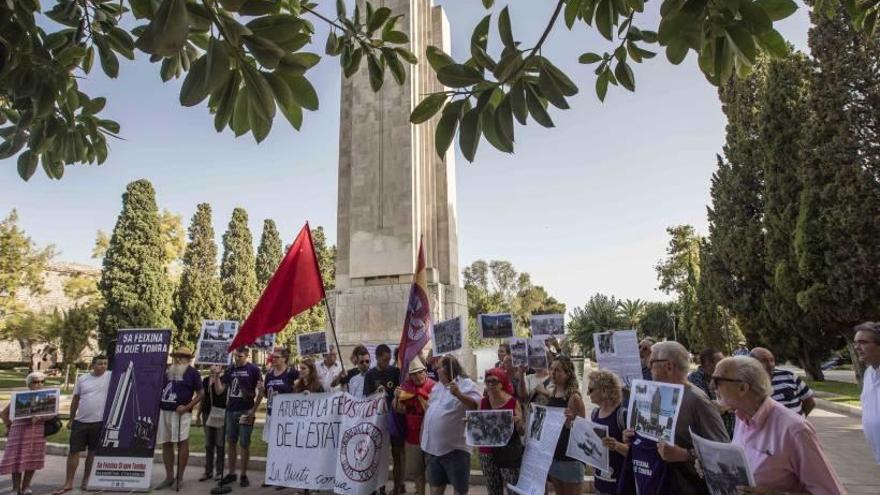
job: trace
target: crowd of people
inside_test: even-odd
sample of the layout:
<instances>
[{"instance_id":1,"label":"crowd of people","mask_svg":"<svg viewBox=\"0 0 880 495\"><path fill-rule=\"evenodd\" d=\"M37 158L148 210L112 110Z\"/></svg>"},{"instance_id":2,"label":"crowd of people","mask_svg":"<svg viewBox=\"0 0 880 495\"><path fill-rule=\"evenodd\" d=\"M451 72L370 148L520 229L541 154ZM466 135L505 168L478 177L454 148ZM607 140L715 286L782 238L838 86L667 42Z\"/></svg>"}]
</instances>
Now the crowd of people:
<instances>
[{"instance_id":1,"label":"crowd of people","mask_svg":"<svg viewBox=\"0 0 880 495\"><path fill-rule=\"evenodd\" d=\"M564 409L565 423L554 450L546 482L559 495L575 495L584 492L585 464L566 455L572 426L578 416L608 428L603 445L609 449L609 470L594 470L594 488L601 495L710 494L694 446L693 433L705 439L739 445L744 451L757 487L737 487L738 493L767 495L786 494L838 495L847 493L807 418L816 405L811 389L797 375L777 367L773 352L765 348L739 349L730 357L715 349L705 349L694 358L681 343L644 338L638 343L643 379L682 386L679 412L671 444L644 437L627 424L627 388L616 374L602 369L587 375L586 394L594 408L588 412L571 358L563 355L555 341L548 341L548 367L540 370L514 364L508 344L499 345L497 364L485 372L483 391L452 354L412 359L404 375L392 362L393 350L382 344L375 349L375 364L365 346L356 346L349 357L353 366L344 372L333 347L320 361L304 358L293 367L287 349L275 349L265 372L249 360L248 348L235 349L230 366L210 366L205 377L192 365L193 351L183 348L172 353L162 392L156 442L162 449L166 477L155 489L167 488L177 484L188 463L191 426L204 427L205 465L201 480L249 487L250 444L258 409L266 401L264 441L272 421L271 398L278 393L316 393L343 390L358 398L383 392L393 418L389 425L392 460L392 494L403 494L410 480L417 495L441 495L449 484L457 495L469 492L472 449L465 436L467 410L511 410L514 433L506 445L476 449L489 495L502 495L519 477L531 404ZM93 358L89 372L77 378L70 413L70 446L65 484L54 493L72 491L81 454L86 451L85 471L80 486L86 488L98 441L110 378L105 355ZM47 417L10 420L9 405L0 412L9 436L0 467L0 474L12 474L14 493L29 495L34 472L44 466L45 444L44 427ZM869 322L856 327L853 342L858 357L866 367L862 397L862 418L866 441L880 465L880 324ZM36 371L27 376L27 388L39 391L46 376Z\"/></svg>"}]
</instances>

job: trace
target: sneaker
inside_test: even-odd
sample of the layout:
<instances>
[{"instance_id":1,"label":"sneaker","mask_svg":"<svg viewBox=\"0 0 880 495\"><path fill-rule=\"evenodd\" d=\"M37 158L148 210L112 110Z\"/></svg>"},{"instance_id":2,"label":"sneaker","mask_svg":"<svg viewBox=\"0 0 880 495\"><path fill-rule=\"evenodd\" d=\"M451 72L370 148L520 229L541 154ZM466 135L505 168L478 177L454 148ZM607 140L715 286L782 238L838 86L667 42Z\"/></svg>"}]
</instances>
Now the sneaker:
<instances>
[{"instance_id":1,"label":"sneaker","mask_svg":"<svg viewBox=\"0 0 880 495\"><path fill-rule=\"evenodd\" d=\"M233 474L229 474L223 477L220 481L223 485L229 484L234 482L238 479L236 474L234 472Z\"/></svg>"},{"instance_id":2,"label":"sneaker","mask_svg":"<svg viewBox=\"0 0 880 495\"><path fill-rule=\"evenodd\" d=\"M199 479L200 482L203 481L209 480L213 478L213 473L204 473Z\"/></svg>"},{"instance_id":3,"label":"sneaker","mask_svg":"<svg viewBox=\"0 0 880 495\"><path fill-rule=\"evenodd\" d=\"M250 485L249 480L247 476L243 475L240 479L240 483L239 483L241 487L247 487Z\"/></svg>"},{"instance_id":4,"label":"sneaker","mask_svg":"<svg viewBox=\"0 0 880 495\"><path fill-rule=\"evenodd\" d=\"M166 479L160 483L153 489L158 490L166 489L170 487L174 484L174 480L172 480Z\"/></svg>"}]
</instances>

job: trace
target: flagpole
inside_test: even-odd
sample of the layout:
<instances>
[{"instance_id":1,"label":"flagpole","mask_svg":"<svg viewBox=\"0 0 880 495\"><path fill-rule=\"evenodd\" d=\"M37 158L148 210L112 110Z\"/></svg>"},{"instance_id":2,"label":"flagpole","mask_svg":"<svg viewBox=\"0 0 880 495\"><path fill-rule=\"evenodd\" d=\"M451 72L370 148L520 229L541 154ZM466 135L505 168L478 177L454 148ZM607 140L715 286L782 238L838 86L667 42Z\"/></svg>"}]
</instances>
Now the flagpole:
<instances>
[{"instance_id":1,"label":"flagpole","mask_svg":"<svg viewBox=\"0 0 880 495\"><path fill-rule=\"evenodd\" d=\"M345 368L344 361L340 353L341 349L339 345L337 336L336 331L335 324L332 313L325 293L324 302L328 319L330 323L331 329L333 336L334 342L336 346L338 357L342 368L343 374L347 373Z\"/></svg>"}]
</instances>

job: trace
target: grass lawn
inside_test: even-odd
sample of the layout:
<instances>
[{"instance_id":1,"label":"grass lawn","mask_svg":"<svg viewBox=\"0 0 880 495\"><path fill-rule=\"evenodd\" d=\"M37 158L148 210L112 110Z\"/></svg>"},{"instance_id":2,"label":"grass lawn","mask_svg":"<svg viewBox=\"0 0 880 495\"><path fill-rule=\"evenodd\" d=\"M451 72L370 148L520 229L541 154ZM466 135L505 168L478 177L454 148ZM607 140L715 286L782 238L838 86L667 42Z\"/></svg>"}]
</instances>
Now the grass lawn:
<instances>
[{"instance_id":1,"label":"grass lawn","mask_svg":"<svg viewBox=\"0 0 880 495\"><path fill-rule=\"evenodd\" d=\"M18 389L26 387L25 379L28 373L26 372L19 372L11 370L0 370L0 389ZM60 387L63 383L63 377L57 376L59 377L48 377L44 386L47 388Z\"/></svg>"},{"instance_id":2,"label":"grass lawn","mask_svg":"<svg viewBox=\"0 0 880 495\"><path fill-rule=\"evenodd\" d=\"M858 384L827 380L822 382L814 381L807 381L807 383L813 390L836 394L838 397L828 397L823 399L838 403L861 407L861 403L860 398L861 390Z\"/></svg>"}]
</instances>

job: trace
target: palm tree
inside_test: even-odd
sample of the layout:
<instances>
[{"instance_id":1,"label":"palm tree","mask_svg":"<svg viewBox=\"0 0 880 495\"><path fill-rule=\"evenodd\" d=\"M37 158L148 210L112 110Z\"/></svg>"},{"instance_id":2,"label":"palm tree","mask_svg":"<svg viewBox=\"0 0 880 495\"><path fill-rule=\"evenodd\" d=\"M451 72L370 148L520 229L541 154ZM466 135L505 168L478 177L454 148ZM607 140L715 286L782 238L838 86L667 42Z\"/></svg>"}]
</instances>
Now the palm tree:
<instances>
[{"instance_id":1,"label":"palm tree","mask_svg":"<svg viewBox=\"0 0 880 495\"><path fill-rule=\"evenodd\" d=\"M626 299L618 303L617 309L619 316L625 320L631 329L637 329L646 307L646 302L639 299L632 300Z\"/></svg>"}]
</instances>

